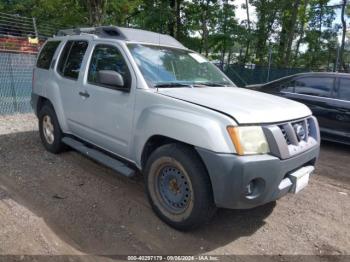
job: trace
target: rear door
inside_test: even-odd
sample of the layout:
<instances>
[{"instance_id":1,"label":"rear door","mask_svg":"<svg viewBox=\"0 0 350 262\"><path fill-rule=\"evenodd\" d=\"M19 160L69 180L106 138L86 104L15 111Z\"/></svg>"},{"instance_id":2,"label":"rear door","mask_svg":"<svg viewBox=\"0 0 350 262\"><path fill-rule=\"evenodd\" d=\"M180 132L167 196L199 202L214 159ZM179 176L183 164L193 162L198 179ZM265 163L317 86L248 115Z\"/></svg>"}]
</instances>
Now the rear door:
<instances>
[{"instance_id":1,"label":"rear door","mask_svg":"<svg viewBox=\"0 0 350 262\"><path fill-rule=\"evenodd\" d=\"M335 127L338 136L341 136L340 140L343 140L348 143L350 143L350 78L346 77L339 77L337 83L335 98L335 111L336 109L335 120L336 120Z\"/></svg>"},{"instance_id":2,"label":"rear door","mask_svg":"<svg viewBox=\"0 0 350 262\"><path fill-rule=\"evenodd\" d=\"M68 40L65 44L61 53L55 73L57 77L56 78L59 86L61 97L61 102L63 106L65 116L67 121L67 125L70 132L82 138L86 138L87 136L86 128L90 123L89 115L87 114L86 101L88 96L82 86L82 74L81 72L85 62L84 58L89 44L87 40Z\"/></svg>"},{"instance_id":3,"label":"rear door","mask_svg":"<svg viewBox=\"0 0 350 262\"><path fill-rule=\"evenodd\" d=\"M336 110L334 103L334 93L335 77L331 76L303 76L301 77L297 77L293 83L294 85L294 93L287 96L292 99L293 99L302 103L306 105L311 109L313 113L317 118L319 122L320 126L322 132L328 133L333 131L334 125L334 114Z\"/></svg>"}]
</instances>

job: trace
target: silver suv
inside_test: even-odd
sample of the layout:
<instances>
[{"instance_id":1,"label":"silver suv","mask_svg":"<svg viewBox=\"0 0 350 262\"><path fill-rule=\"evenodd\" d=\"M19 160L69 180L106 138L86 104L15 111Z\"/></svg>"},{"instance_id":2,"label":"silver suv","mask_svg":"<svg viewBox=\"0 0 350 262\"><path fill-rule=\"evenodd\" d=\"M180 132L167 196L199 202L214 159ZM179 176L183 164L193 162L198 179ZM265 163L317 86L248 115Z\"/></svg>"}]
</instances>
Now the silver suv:
<instances>
[{"instance_id":1,"label":"silver suv","mask_svg":"<svg viewBox=\"0 0 350 262\"><path fill-rule=\"evenodd\" d=\"M208 221L217 208L246 209L274 201L289 192L296 193L306 186L319 154L319 130L317 122L307 107L299 103L271 95L238 88L216 67L199 54L186 48L172 37L142 30L110 26L59 31L58 35L48 40L39 54L33 76L32 106L39 120L40 137L45 148L52 153L60 153L67 145L126 176L133 176L137 170L144 175L147 194L153 209L162 220L180 230L190 229Z\"/></svg>"}]
</instances>

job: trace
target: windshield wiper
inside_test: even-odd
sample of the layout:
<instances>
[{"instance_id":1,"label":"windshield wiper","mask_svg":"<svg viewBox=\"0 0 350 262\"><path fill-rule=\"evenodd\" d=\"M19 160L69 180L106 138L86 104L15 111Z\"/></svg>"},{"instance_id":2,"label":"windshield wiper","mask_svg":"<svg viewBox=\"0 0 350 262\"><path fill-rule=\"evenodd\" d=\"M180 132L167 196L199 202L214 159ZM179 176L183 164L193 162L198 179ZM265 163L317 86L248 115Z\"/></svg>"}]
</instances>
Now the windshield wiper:
<instances>
[{"instance_id":1,"label":"windshield wiper","mask_svg":"<svg viewBox=\"0 0 350 262\"><path fill-rule=\"evenodd\" d=\"M213 82L196 82L192 84L194 85L192 86L204 86L223 87L228 86L226 85L221 83Z\"/></svg>"},{"instance_id":2,"label":"windshield wiper","mask_svg":"<svg viewBox=\"0 0 350 262\"><path fill-rule=\"evenodd\" d=\"M180 83L176 82L169 82L167 83L159 83L154 85L154 87L160 88L165 87L191 87L191 85L187 84Z\"/></svg>"}]
</instances>

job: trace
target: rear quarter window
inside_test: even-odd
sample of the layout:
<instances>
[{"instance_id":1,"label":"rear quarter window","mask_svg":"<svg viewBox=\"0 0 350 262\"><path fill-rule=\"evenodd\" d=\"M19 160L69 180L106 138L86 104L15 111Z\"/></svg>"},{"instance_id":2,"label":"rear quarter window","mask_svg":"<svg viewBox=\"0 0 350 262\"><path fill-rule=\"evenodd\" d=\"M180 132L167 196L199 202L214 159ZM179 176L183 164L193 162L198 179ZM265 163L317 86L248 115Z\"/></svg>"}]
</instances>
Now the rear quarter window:
<instances>
[{"instance_id":1,"label":"rear quarter window","mask_svg":"<svg viewBox=\"0 0 350 262\"><path fill-rule=\"evenodd\" d=\"M350 101L350 79L342 78L341 77L339 84L338 94L338 98L342 100Z\"/></svg>"},{"instance_id":2,"label":"rear quarter window","mask_svg":"<svg viewBox=\"0 0 350 262\"><path fill-rule=\"evenodd\" d=\"M42 49L39 55L36 66L39 68L46 69L48 70L50 67L50 65L56 50L60 43L60 41L50 41L46 43Z\"/></svg>"}]
</instances>

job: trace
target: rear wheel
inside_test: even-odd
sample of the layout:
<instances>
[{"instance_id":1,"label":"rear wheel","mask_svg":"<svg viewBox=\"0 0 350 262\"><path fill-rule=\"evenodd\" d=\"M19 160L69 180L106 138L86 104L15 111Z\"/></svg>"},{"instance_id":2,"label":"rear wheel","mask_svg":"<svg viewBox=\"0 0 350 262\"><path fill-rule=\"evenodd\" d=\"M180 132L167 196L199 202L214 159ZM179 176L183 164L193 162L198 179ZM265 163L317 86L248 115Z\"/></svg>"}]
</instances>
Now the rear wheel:
<instances>
[{"instance_id":1,"label":"rear wheel","mask_svg":"<svg viewBox=\"0 0 350 262\"><path fill-rule=\"evenodd\" d=\"M179 144L170 144L161 147L155 150L150 157L145 168L146 190L153 209L160 218L168 224L173 227L180 230L186 230L195 228L209 221L216 209L214 204L211 186L209 177L203 164L196 153L190 147Z\"/></svg>"},{"instance_id":2,"label":"rear wheel","mask_svg":"<svg viewBox=\"0 0 350 262\"><path fill-rule=\"evenodd\" d=\"M45 104L41 109L38 115L39 123L39 131L41 140L46 150L50 152L55 154L59 153L65 149L65 145L62 142L63 134L59 125L56 114L53 108L50 104Z\"/></svg>"}]
</instances>

